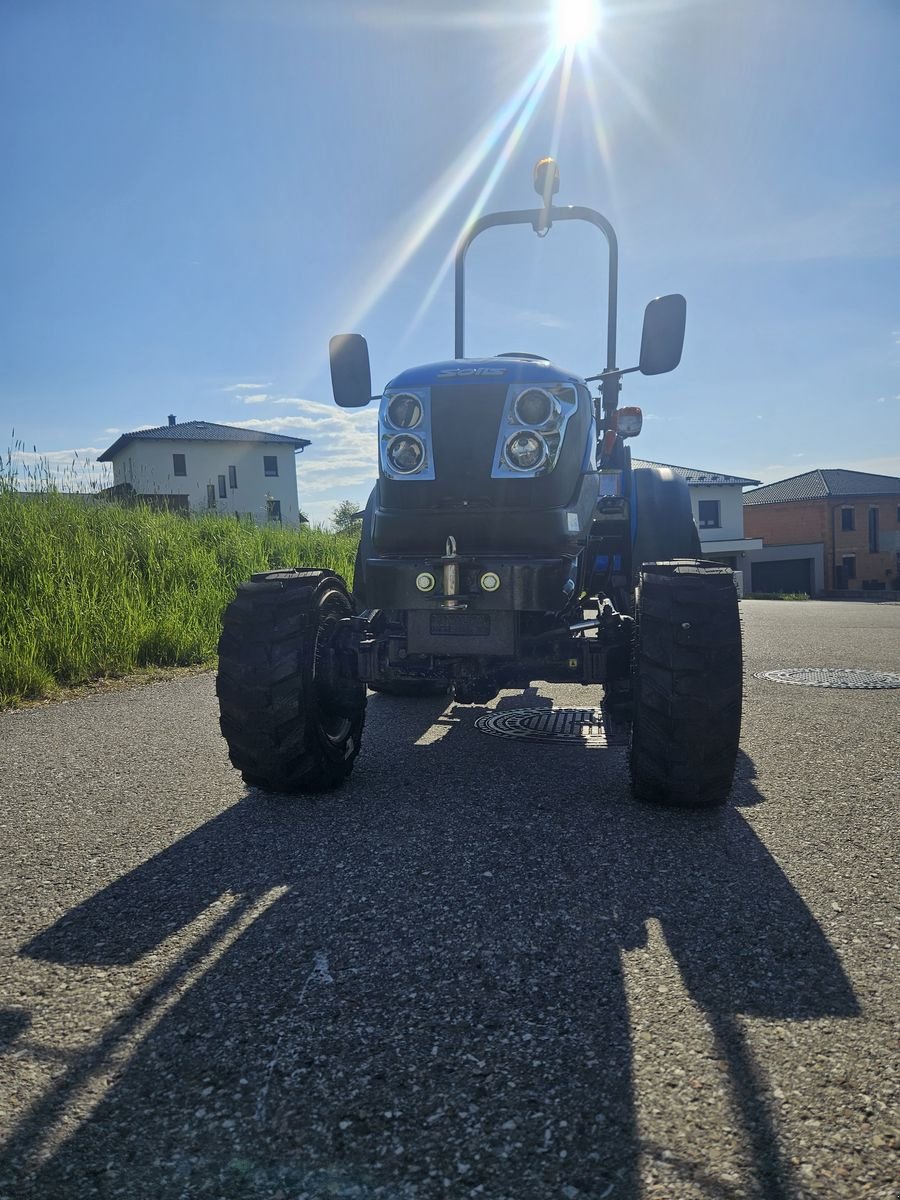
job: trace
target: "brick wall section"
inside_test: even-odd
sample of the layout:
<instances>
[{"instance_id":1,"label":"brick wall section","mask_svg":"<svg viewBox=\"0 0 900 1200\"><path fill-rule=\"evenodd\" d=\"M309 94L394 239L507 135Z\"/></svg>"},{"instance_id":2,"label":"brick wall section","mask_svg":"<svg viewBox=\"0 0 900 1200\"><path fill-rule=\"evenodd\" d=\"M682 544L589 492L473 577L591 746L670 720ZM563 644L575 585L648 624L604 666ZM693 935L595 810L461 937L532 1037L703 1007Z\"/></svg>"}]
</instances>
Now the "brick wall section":
<instances>
[{"instance_id":1,"label":"brick wall section","mask_svg":"<svg viewBox=\"0 0 900 1200\"><path fill-rule=\"evenodd\" d=\"M797 501L763 505L744 505L744 537L761 537L765 546L821 542L824 548L824 570L827 590L835 586L835 562L839 566L844 555L856 555L856 578L847 582L849 588L859 590L864 580L876 580L890 587L898 572L898 552L900 548L900 527L897 498L860 497ZM869 553L868 512L873 507L879 510L879 553ZM855 530L846 532L841 529L841 508L853 507L855 516Z\"/></svg>"},{"instance_id":2,"label":"brick wall section","mask_svg":"<svg viewBox=\"0 0 900 1200\"><path fill-rule=\"evenodd\" d=\"M788 545L818 542L828 545L828 516L826 500L809 501L796 501L774 504L744 505L744 537L762 537L765 545Z\"/></svg>"}]
</instances>

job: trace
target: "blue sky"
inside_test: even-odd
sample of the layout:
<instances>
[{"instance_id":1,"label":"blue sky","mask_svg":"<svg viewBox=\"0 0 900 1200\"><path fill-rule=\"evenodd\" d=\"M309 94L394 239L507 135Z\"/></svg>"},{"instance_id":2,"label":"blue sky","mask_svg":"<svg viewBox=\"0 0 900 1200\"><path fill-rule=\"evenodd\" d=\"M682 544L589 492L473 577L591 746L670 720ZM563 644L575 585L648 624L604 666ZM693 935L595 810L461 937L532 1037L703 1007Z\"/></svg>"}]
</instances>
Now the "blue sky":
<instances>
[{"instance_id":1,"label":"blue sky","mask_svg":"<svg viewBox=\"0 0 900 1200\"><path fill-rule=\"evenodd\" d=\"M456 4L410 0L7 0L0 10L0 263L0 429L59 463L93 459L123 431L164 423L167 414L300 434L313 442L298 460L301 507L324 520L340 498L364 500L375 474L374 413L337 411L331 399L326 346L331 333L355 330L368 336L376 390L407 365L452 356L452 290L446 255L475 207L532 207L531 168L536 158L555 150L563 178L558 203L591 204L614 221L620 240L619 365L635 362L644 303L655 295L681 290L688 298L688 332L682 366L668 377L627 376L622 400L645 409L645 431L632 445L641 457L774 480L819 466L900 473L900 3L881 0L606 0L597 41L574 61L563 104L564 59L548 57L551 2ZM531 349L585 374L603 367L605 273L602 240L593 229L567 226L540 240L524 228L485 235L470 252L467 352ZM526 93L544 61L543 92Z\"/></svg>"}]
</instances>

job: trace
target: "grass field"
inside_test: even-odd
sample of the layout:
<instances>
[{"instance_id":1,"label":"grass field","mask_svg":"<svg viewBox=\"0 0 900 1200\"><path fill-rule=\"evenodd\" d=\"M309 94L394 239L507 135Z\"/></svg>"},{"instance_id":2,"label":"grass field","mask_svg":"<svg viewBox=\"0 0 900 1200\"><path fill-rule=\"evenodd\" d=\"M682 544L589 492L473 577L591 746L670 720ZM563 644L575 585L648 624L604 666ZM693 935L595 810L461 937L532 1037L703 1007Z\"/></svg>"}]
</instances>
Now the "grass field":
<instances>
[{"instance_id":1,"label":"grass field","mask_svg":"<svg viewBox=\"0 0 900 1200\"><path fill-rule=\"evenodd\" d=\"M208 516L189 519L139 506L131 508L98 501L84 501L51 488L21 496L11 475L0 477L0 707L51 694L60 686L125 674L142 667L184 665L211 662L216 652L221 612L240 582L256 571L292 565L332 568L350 582L358 537L304 526L297 530Z\"/></svg>"}]
</instances>

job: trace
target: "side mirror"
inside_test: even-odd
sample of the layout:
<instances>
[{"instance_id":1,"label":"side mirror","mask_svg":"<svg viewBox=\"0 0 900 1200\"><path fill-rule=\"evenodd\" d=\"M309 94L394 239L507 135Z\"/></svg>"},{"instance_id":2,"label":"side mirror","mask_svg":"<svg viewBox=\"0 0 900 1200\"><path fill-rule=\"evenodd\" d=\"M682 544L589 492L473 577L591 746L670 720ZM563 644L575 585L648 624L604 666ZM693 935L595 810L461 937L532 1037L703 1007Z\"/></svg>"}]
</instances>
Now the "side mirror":
<instances>
[{"instance_id":1,"label":"side mirror","mask_svg":"<svg viewBox=\"0 0 900 1200\"><path fill-rule=\"evenodd\" d=\"M329 353L332 383L335 402L340 407L353 408L366 406L372 398L371 375L367 343L364 337L358 334L333 335L329 343Z\"/></svg>"},{"instance_id":2,"label":"side mirror","mask_svg":"<svg viewBox=\"0 0 900 1200\"><path fill-rule=\"evenodd\" d=\"M639 370L646 375L654 375L669 372L679 365L682 353L686 318L686 299L678 293L653 299L645 308L639 366Z\"/></svg>"}]
</instances>

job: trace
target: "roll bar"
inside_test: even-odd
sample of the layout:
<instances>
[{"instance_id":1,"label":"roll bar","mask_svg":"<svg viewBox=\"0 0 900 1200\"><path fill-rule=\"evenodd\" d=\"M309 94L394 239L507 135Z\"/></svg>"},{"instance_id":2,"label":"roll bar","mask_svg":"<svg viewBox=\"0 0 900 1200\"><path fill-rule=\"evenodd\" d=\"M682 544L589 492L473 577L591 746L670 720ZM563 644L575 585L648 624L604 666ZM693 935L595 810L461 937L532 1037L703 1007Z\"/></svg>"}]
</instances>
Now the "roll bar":
<instances>
[{"instance_id":1,"label":"roll bar","mask_svg":"<svg viewBox=\"0 0 900 1200\"><path fill-rule=\"evenodd\" d=\"M604 234L609 247L609 266L606 373L615 373L617 314L618 242L611 223L597 211L583 206L551 207L532 210L505 211L482 216L467 229L457 247L455 258L455 359L464 358L465 292L465 256L474 239L489 228L505 225L530 224L536 233L543 236L555 221L582 220L594 225ZM610 379L618 391L618 378Z\"/></svg>"}]
</instances>

